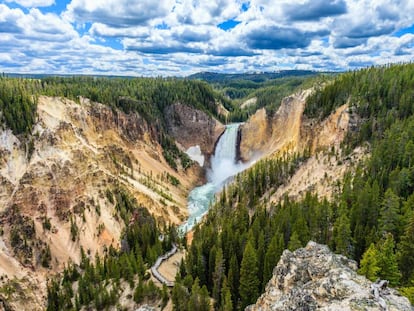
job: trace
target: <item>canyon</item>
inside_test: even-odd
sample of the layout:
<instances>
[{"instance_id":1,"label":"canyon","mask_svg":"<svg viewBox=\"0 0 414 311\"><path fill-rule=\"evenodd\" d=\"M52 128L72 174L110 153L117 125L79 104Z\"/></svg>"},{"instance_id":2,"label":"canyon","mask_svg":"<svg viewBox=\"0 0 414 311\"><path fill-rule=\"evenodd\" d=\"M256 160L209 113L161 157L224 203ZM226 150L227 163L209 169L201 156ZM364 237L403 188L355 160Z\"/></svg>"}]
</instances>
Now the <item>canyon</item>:
<instances>
[{"instance_id":1,"label":"canyon","mask_svg":"<svg viewBox=\"0 0 414 311\"><path fill-rule=\"evenodd\" d=\"M147 207L160 224L181 225L188 218L187 199L192 188L216 179L205 174L214 162L214 149L225 128L223 124L206 113L180 103L173 104L165 109L167 131L173 137L182 151L195 150L201 162L193 162L189 168L178 167L175 171L164 159L162 148L157 140L158 130L154 124L150 124L137 113L127 114L81 97L79 103L63 98L41 96L38 103L37 120L30 141L15 136L7 129L0 130L0 197L2 237L0 251L0 287L13 289L9 295L0 294L1 298L13 310L24 310L28 300L32 310L43 310L46 299L46 279L64 268L68 262L80 263L80 247L92 258L111 246L120 248L120 236L124 226L117 217L111 193L122 186L140 205ZM259 159L279 157L284 154L309 153L309 157L289 180L278 189L266 195L268 204L279 202L286 195L298 200L309 189L329 199L335 191L335 183L367 156L366 150L360 146L346 156L342 155L341 144L347 132L353 130L360 121L348 104L342 106L322 122L307 118L303 113L306 99L312 90L304 90L285 98L274 115L268 115L264 109L258 110L239 130L239 155L242 162L252 164ZM46 253L50 258L46 265L41 264ZM16 228L24 228L16 234ZM210 195L220 189L216 188Z\"/></svg>"}]
</instances>

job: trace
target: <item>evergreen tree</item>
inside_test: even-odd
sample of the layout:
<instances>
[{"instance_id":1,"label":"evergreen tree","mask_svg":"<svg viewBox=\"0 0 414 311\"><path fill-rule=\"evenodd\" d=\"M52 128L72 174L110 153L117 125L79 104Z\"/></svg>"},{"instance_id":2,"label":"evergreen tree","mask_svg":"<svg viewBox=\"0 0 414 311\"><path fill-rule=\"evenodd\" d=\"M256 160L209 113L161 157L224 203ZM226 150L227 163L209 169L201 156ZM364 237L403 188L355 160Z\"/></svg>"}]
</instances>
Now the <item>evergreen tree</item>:
<instances>
[{"instance_id":1,"label":"evergreen tree","mask_svg":"<svg viewBox=\"0 0 414 311\"><path fill-rule=\"evenodd\" d=\"M237 258L235 254L233 254L230 261L230 265L228 275L228 282L231 293L232 300L233 302L233 306L236 306L238 302L239 292L239 269L238 262Z\"/></svg>"},{"instance_id":2,"label":"evergreen tree","mask_svg":"<svg viewBox=\"0 0 414 311\"><path fill-rule=\"evenodd\" d=\"M378 265L378 252L374 244L371 244L369 247L362 256L362 258L360 264L360 268L358 271L359 274L363 275L367 278L372 281L376 281L380 269Z\"/></svg>"},{"instance_id":3,"label":"evergreen tree","mask_svg":"<svg viewBox=\"0 0 414 311\"><path fill-rule=\"evenodd\" d=\"M340 217L338 217L334 224L333 237L336 252L344 255L348 257L352 257L351 251L352 247L351 241L352 241L351 235L350 222L346 212L342 210Z\"/></svg>"},{"instance_id":4,"label":"evergreen tree","mask_svg":"<svg viewBox=\"0 0 414 311\"><path fill-rule=\"evenodd\" d=\"M214 285L213 290L213 294L212 296L218 306L220 303L220 296L222 289L221 290L223 279L225 275L225 269L222 251L220 247L216 254L215 263L215 269L213 273L213 283Z\"/></svg>"},{"instance_id":5,"label":"evergreen tree","mask_svg":"<svg viewBox=\"0 0 414 311\"><path fill-rule=\"evenodd\" d=\"M397 286L400 282L401 274L398 269L397 261L395 253L395 243L392 234L388 233L380 242L379 240L378 253L379 257L378 258L379 276L381 279L385 279L389 281L391 286Z\"/></svg>"},{"instance_id":6,"label":"evergreen tree","mask_svg":"<svg viewBox=\"0 0 414 311\"><path fill-rule=\"evenodd\" d=\"M397 256L399 264L400 269L402 273L402 277L404 284L408 284L410 279L414 279L414 219L414 213L413 213L406 228L404 233L398 246L398 252Z\"/></svg>"},{"instance_id":7,"label":"evergreen tree","mask_svg":"<svg viewBox=\"0 0 414 311\"><path fill-rule=\"evenodd\" d=\"M220 310L223 311L233 311L233 306L231 294L230 289L227 282L227 278L225 276L223 280L223 285L221 291L221 306Z\"/></svg>"},{"instance_id":8,"label":"evergreen tree","mask_svg":"<svg viewBox=\"0 0 414 311\"><path fill-rule=\"evenodd\" d=\"M259 295L259 289L258 266L258 262L256 252L253 246L251 241L248 241L243 254L243 258L241 263L240 274L240 283L239 290L241 301L241 305L242 309L255 302Z\"/></svg>"},{"instance_id":9,"label":"evergreen tree","mask_svg":"<svg viewBox=\"0 0 414 311\"><path fill-rule=\"evenodd\" d=\"M264 266L265 254L266 250L265 247L264 234L262 229L259 234L259 236L257 246L258 269L259 283L262 284L263 284L263 270ZM260 292L262 292L262 287L260 287Z\"/></svg>"},{"instance_id":10,"label":"evergreen tree","mask_svg":"<svg viewBox=\"0 0 414 311\"><path fill-rule=\"evenodd\" d=\"M291 251L293 251L297 249L302 247L302 244L296 231L294 231L291 236L288 245L288 249Z\"/></svg>"},{"instance_id":11,"label":"evergreen tree","mask_svg":"<svg viewBox=\"0 0 414 311\"><path fill-rule=\"evenodd\" d=\"M277 263L284 249L283 236L281 235L275 234L271 240L266 253L265 257L264 266L263 279L262 288L264 288L271 277L272 275L273 270Z\"/></svg>"},{"instance_id":12,"label":"evergreen tree","mask_svg":"<svg viewBox=\"0 0 414 311\"><path fill-rule=\"evenodd\" d=\"M394 235L398 234L399 210L399 199L397 195L393 192L391 188L390 188L385 192L384 197L380 211L379 224L379 228L381 232L388 232Z\"/></svg>"}]
</instances>

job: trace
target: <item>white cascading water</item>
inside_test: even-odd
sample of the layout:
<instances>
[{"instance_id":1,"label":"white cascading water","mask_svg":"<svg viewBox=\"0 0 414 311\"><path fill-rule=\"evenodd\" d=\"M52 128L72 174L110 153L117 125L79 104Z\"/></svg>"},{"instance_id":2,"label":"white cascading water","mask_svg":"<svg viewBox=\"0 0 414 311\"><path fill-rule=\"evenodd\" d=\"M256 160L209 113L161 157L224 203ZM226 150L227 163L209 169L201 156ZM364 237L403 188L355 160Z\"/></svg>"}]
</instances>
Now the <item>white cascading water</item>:
<instances>
[{"instance_id":1,"label":"white cascading water","mask_svg":"<svg viewBox=\"0 0 414 311\"><path fill-rule=\"evenodd\" d=\"M216 146L214 155L211 159L211 168L207 173L208 182L202 186L194 188L189 194L188 203L189 218L185 223L180 226L180 232L188 232L207 212L210 204L213 201L215 193L221 190L229 178L235 175L248 167L248 164L236 163L237 142L238 130L240 124L231 124L226 126L226 130L220 138Z\"/></svg>"}]
</instances>

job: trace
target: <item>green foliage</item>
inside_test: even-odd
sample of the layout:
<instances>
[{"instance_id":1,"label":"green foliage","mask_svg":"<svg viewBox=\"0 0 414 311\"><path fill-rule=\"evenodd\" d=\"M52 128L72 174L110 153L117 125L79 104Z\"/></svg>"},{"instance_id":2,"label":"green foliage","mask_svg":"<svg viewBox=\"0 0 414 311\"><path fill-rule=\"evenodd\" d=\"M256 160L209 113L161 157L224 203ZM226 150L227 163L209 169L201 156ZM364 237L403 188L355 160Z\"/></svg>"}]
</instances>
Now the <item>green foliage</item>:
<instances>
[{"instance_id":1,"label":"green foliage","mask_svg":"<svg viewBox=\"0 0 414 311\"><path fill-rule=\"evenodd\" d=\"M172 291L172 299L175 311L210 311L210 299L208 291L205 285L200 288L198 279L193 280L190 275L183 280L178 278Z\"/></svg>"},{"instance_id":2,"label":"green foliage","mask_svg":"<svg viewBox=\"0 0 414 311\"><path fill-rule=\"evenodd\" d=\"M229 287L227 283L227 279L225 278L224 277L221 293L221 306L222 304L221 310L224 311L233 311L233 306L230 288Z\"/></svg>"},{"instance_id":3,"label":"green foliage","mask_svg":"<svg viewBox=\"0 0 414 311\"><path fill-rule=\"evenodd\" d=\"M49 218L46 216L43 217L42 226L44 230L46 230L50 231L51 229L51 225L50 218Z\"/></svg>"},{"instance_id":4,"label":"green foliage","mask_svg":"<svg viewBox=\"0 0 414 311\"><path fill-rule=\"evenodd\" d=\"M381 279L385 279L389 281L391 286L397 286L400 284L401 272L399 271L395 251L395 243L392 234L388 233L378 242L378 262L379 272L378 274Z\"/></svg>"},{"instance_id":5,"label":"green foliage","mask_svg":"<svg viewBox=\"0 0 414 311\"><path fill-rule=\"evenodd\" d=\"M166 228L162 242L157 238L162 234L155 220L144 207L139 206L123 189L117 188L111 191L117 211L121 215L120 218L125 221L126 226L121 238L121 250L116 250L111 246L106 252L103 258L96 256L93 261L81 247L81 265L69 265L63 272L62 276L50 281L48 285L48 303L47 310L70 310L74 308L79 310L81 306L102 310L115 305L119 299L121 279L126 282L135 290L133 298L136 302L161 300L165 300L165 293L156 287L151 281L147 282L145 272L158 256L170 249L176 236L173 232L174 228ZM74 285L75 281L78 285L76 291Z\"/></svg>"},{"instance_id":6,"label":"green foliage","mask_svg":"<svg viewBox=\"0 0 414 311\"><path fill-rule=\"evenodd\" d=\"M193 162L188 156L187 154L178 149L177 144L176 146L175 142L170 136L166 135L160 135L160 139L159 140L161 145L163 149L163 155L165 159L170 166L176 170L178 169L176 160L180 160L181 165L184 170L191 166Z\"/></svg>"},{"instance_id":7,"label":"green foliage","mask_svg":"<svg viewBox=\"0 0 414 311\"><path fill-rule=\"evenodd\" d=\"M32 92L32 89L38 82L21 79L15 79L0 77L0 126L4 121L6 126L12 130L15 135L21 134L25 134L27 135L31 133L33 125L36 119L36 111L37 101Z\"/></svg>"},{"instance_id":8,"label":"green foliage","mask_svg":"<svg viewBox=\"0 0 414 311\"><path fill-rule=\"evenodd\" d=\"M258 261L256 251L252 245L253 244L249 241L244 249L243 258L241 262L240 275L240 285L239 290L241 301L242 310L249 305L255 303L259 295L259 291L258 290L259 286L258 269Z\"/></svg>"},{"instance_id":9,"label":"green foliage","mask_svg":"<svg viewBox=\"0 0 414 311\"><path fill-rule=\"evenodd\" d=\"M309 239L328 245L335 251L346 255L360 262L360 272L373 280L378 277L389 279L392 285L402 285L408 294L414 278L414 216L414 111L407 103L413 100L413 91L414 64L409 64L368 69L343 75L325 86L335 85L328 91L322 89L315 92L320 99L310 98L307 109L308 116L322 118L336 107L350 100L351 110L360 115L362 121L353 128L343 145L344 150L351 150L357 145L368 140L371 157L358 165L353 175L346 175L338 186L338 191L331 203L309 193L296 203L287 198L278 204L267 204L269 196L294 172L301 157L262 161L234 178L234 182L223 191L210 211L203 225L196 227L192 244L185 263L186 273L206 285L212 295L214 289L213 272L215 268L212 249L222 249L225 271L234 309L240 310L242 306L240 288L241 273L238 269L243 261L247 240L256 251L258 280L262 280L257 287L258 293L271 276L271 272L284 247L296 248L305 245ZM221 296L218 308L223 308L224 301ZM359 95L353 98L355 89L360 89ZM388 96L393 93L393 100Z\"/></svg>"},{"instance_id":10,"label":"green foliage","mask_svg":"<svg viewBox=\"0 0 414 311\"><path fill-rule=\"evenodd\" d=\"M179 186L180 184L179 178L178 180L175 176L174 176L170 174L168 172L166 173L167 179L173 186Z\"/></svg>"},{"instance_id":11,"label":"green foliage","mask_svg":"<svg viewBox=\"0 0 414 311\"><path fill-rule=\"evenodd\" d=\"M335 251L349 257L352 257L352 241L350 225L350 221L347 215L346 216L346 211L342 211L341 215L336 220L334 226L333 238L333 242L335 246Z\"/></svg>"},{"instance_id":12,"label":"green foliage","mask_svg":"<svg viewBox=\"0 0 414 311\"><path fill-rule=\"evenodd\" d=\"M185 79L163 78L133 78L129 79L121 78L107 78L85 77L78 77L65 78L57 77L46 77L41 80L41 87L39 92L45 95L54 96L62 96L76 100L78 100L80 96L88 98L93 101L109 105L118 108L126 113L137 112L148 121L153 122L159 120L164 121L163 112L166 107L174 103L179 102L201 110L220 118L217 112L216 101L219 101L219 94L215 93L211 87L206 83L201 81L192 81Z\"/></svg>"},{"instance_id":13,"label":"green foliage","mask_svg":"<svg viewBox=\"0 0 414 311\"><path fill-rule=\"evenodd\" d=\"M395 194L391 188L390 188L385 192L383 201L381 205L379 219L379 228L381 232L387 233L391 233L397 236L397 232L399 221L399 198Z\"/></svg>"},{"instance_id":14,"label":"green foliage","mask_svg":"<svg viewBox=\"0 0 414 311\"><path fill-rule=\"evenodd\" d=\"M399 264L400 271L402 272L402 279L405 284L409 284L409 281L414 279L414 242L413 244L414 238L414 213L413 213L405 229L405 231L398 246L398 251L397 256Z\"/></svg>"},{"instance_id":15,"label":"green foliage","mask_svg":"<svg viewBox=\"0 0 414 311\"><path fill-rule=\"evenodd\" d=\"M277 219L286 220L286 216L297 212L291 209L275 208L275 213L270 216L265 209L259 208L250 210L254 216L249 217L249 210L246 206L254 206L259 203L258 199L270 189L272 183L280 185L294 172L304 158L296 156L278 159L259 161L257 165L235 177L234 183L226 188L210 211L204 224L196 227L193 242L189 248L185 263L185 271L180 274L185 278L190 276L194 279L198 278L201 285L205 285L215 300L218 309L231 305L236 309L247 303L247 299L256 299L264 284L269 280L273 268L284 248L285 243L284 236L288 231ZM253 263L249 257L253 253L245 248L247 239L254 250ZM224 280L226 280L229 293L224 294ZM256 279L250 282L249 274L252 270ZM175 300L174 304L178 303L177 310L181 310L180 300ZM276 245L269 248L269 241L275 241ZM176 292L183 294L183 290L177 286ZM255 266L248 270L249 264ZM303 220L308 224L306 216ZM231 299L224 299L226 295Z\"/></svg>"},{"instance_id":16,"label":"green foliage","mask_svg":"<svg viewBox=\"0 0 414 311\"><path fill-rule=\"evenodd\" d=\"M373 243L369 246L369 247L364 253L361 260L360 264L360 268L358 271L359 274L363 275L372 281L376 281L378 277L378 273L380 269L378 265L378 251Z\"/></svg>"},{"instance_id":17,"label":"green foliage","mask_svg":"<svg viewBox=\"0 0 414 311\"><path fill-rule=\"evenodd\" d=\"M263 277L263 281L262 288L265 288L267 281L271 278L273 270L277 263L282 253L285 248L284 245L283 236L280 236L274 235L269 244L265 257L264 262Z\"/></svg>"},{"instance_id":18,"label":"green foliage","mask_svg":"<svg viewBox=\"0 0 414 311\"><path fill-rule=\"evenodd\" d=\"M403 287L399 288L399 290L404 296L408 298L411 304L414 305L414 286L409 286L411 287Z\"/></svg>"},{"instance_id":19,"label":"green foliage","mask_svg":"<svg viewBox=\"0 0 414 311\"><path fill-rule=\"evenodd\" d=\"M72 216L70 219L70 228L71 240L74 242L78 239L78 235L79 229L76 223L76 219L74 220Z\"/></svg>"},{"instance_id":20,"label":"green foliage","mask_svg":"<svg viewBox=\"0 0 414 311\"><path fill-rule=\"evenodd\" d=\"M295 251L297 249L302 247L303 246L301 241L300 241L298 233L295 230L292 234L288 243L288 249L291 251Z\"/></svg>"},{"instance_id":21,"label":"green foliage","mask_svg":"<svg viewBox=\"0 0 414 311\"><path fill-rule=\"evenodd\" d=\"M372 67L339 75L332 83L328 83L321 87L317 88L313 94L307 98L307 104L304 112L308 117L324 119L336 108L346 103L350 104L363 121L357 133L351 133L349 137L349 142L354 146L366 140L370 140L373 138L381 138L385 131L392 123L394 119L403 119L413 114L414 110L412 103L414 92L413 88L414 82L414 63L401 65L390 65L379 67Z\"/></svg>"},{"instance_id":22,"label":"green foliage","mask_svg":"<svg viewBox=\"0 0 414 311\"><path fill-rule=\"evenodd\" d=\"M45 248L41 250L40 261L42 266L46 268L49 268L52 257L51 258L51 253L49 245L48 246L47 244Z\"/></svg>"}]
</instances>

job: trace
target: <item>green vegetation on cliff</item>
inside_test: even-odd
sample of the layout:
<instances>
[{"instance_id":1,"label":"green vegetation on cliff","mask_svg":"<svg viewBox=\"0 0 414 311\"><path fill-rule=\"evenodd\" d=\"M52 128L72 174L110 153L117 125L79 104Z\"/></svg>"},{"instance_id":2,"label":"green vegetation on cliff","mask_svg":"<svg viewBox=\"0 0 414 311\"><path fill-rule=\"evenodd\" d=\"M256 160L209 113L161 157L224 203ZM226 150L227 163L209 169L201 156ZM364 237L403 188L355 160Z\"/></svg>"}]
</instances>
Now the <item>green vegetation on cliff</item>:
<instances>
[{"instance_id":1,"label":"green vegetation on cliff","mask_svg":"<svg viewBox=\"0 0 414 311\"><path fill-rule=\"evenodd\" d=\"M414 64L408 64L367 69L345 74L318 90L309 98L306 113L309 117L324 118L336 107L349 100L362 121L356 129L350 133L343 146L347 150L364 143L371 149L371 157L359 166L353 175L348 174L337 186L337 193L331 203L308 192L299 202L293 202L286 197L282 202L270 205L270 209L266 209L268 196L290 175L281 175L287 165L293 171L292 158L281 162L274 161L276 170L264 169L262 161L235 178L235 182L224 190L202 225L195 229L194 237L176 286L192 286L180 280L199 279L200 285L205 285L214 298L214 292L224 291L216 300L217 309L224 308L224 292L227 288L216 286L217 256L222 253L223 257L220 279L226 279L229 289L234 310L240 310L256 298L270 278L272 270L284 248L295 249L306 244L310 240L329 245L334 250L360 262L361 272L371 278L379 277L388 279L393 286L397 286L413 301L414 272L412 259L414 255L412 243L414 228L414 109ZM242 265L257 260L257 280L247 273L241 271ZM251 258L251 251L247 247L254 249L257 258ZM253 294L247 298L246 287Z\"/></svg>"},{"instance_id":2,"label":"green vegetation on cliff","mask_svg":"<svg viewBox=\"0 0 414 311\"><path fill-rule=\"evenodd\" d=\"M338 76L333 82L324 84L316 89L314 93L308 97L306 107L304 112L308 117L322 119L326 118L334 109L346 103L350 105L362 120L362 123L357 135L352 139L352 145L355 146L367 140L375 139L379 139L383 136L385 131L393 124L395 120L401 120L411 116L414 112L413 97L414 99L414 63L402 65L390 65L379 67L374 67L346 73Z\"/></svg>"},{"instance_id":3,"label":"green vegetation on cliff","mask_svg":"<svg viewBox=\"0 0 414 311\"><path fill-rule=\"evenodd\" d=\"M127 113L137 113L145 119L153 130L150 134L155 134L153 139L158 141L163 149L163 155L172 168L177 169L179 162L184 169L191 165L191 161L186 154L178 149L173 138L169 136L165 127L165 108L170 105L179 102L204 112L224 122L226 118L218 112L218 103L223 104L229 112L234 110L233 104L211 88L206 82L181 79L167 78L107 78L85 77L79 76L77 77L44 77L40 79L24 79L0 77L0 124L4 123L16 134L25 134L30 135L36 118L36 100L39 95L55 96L68 98L80 102L81 97L87 98L94 102L98 102Z\"/></svg>"},{"instance_id":4,"label":"green vegetation on cliff","mask_svg":"<svg viewBox=\"0 0 414 311\"><path fill-rule=\"evenodd\" d=\"M31 91L31 81L20 79L11 79L0 77L0 126L4 122L6 126L12 130L14 134L18 135L21 134L30 134L36 118L36 98Z\"/></svg>"},{"instance_id":5,"label":"green vegetation on cliff","mask_svg":"<svg viewBox=\"0 0 414 311\"><path fill-rule=\"evenodd\" d=\"M159 289L149 279L149 275L146 271L155 261L157 257L171 248L177 237L174 228L167 228L161 232L153 216L148 213L147 209L138 205L123 189L116 188L113 192L109 191L107 195L116 203L117 216L126 224L121 241L121 249L117 250L111 246L106 251L103 258L98 257L92 258L81 248L81 261L79 265L71 264L59 275L48 282L48 293L47 310L81 310L81 308L103 310L116 305L123 290L128 286L134 294L132 298L137 303L148 301L157 301L161 299L165 304L167 295L166 290ZM160 241L159 237L163 234L164 238Z\"/></svg>"}]
</instances>

